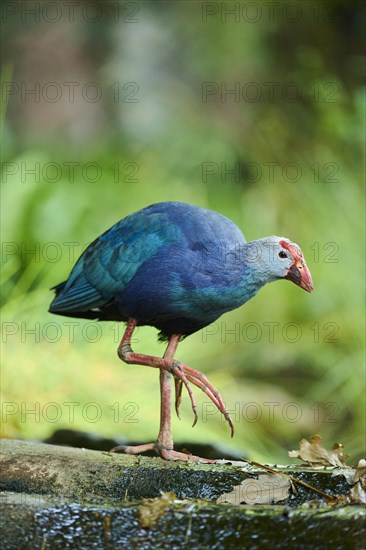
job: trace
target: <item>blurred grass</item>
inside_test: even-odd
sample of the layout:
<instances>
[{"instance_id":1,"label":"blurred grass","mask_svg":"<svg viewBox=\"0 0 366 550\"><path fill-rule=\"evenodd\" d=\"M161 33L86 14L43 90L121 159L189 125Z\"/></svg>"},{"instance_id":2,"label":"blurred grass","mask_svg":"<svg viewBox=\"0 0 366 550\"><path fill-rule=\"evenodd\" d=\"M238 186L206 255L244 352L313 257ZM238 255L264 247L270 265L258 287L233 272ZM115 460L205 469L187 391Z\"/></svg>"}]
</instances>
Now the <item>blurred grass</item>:
<instances>
[{"instance_id":1,"label":"blurred grass","mask_svg":"<svg viewBox=\"0 0 366 550\"><path fill-rule=\"evenodd\" d=\"M363 86L327 63L326 33L342 31L324 28L324 40L308 47L285 27L252 29L243 41L239 26L216 24L203 28L192 22L181 3L163 15L171 23L177 13L186 18L186 26L178 28L168 57L173 60L182 40L186 45L175 62L157 71L164 84L141 76L144 93L135 109L144 109L147 93L160 93L159 101L167 107L167 122L157 122L152 139L128 126L127 105L119 105L111 127L76 144L63 138L63 128L58 135L31 136L30 128L15 125L14 105L10 104L4 127L7 140L3 161L14 163L20 170L12 176L2 177L2 294L3 364L2 369L3 437L45 438L57 427L69 427L133 439L152 440L156 437L159 415L158 374L151 369L121 364L116 355L118 341L115 323L101 323L98 330L93 322L52 316L46 312L53 295L48 289L66 278L83 247L126 214L160 200L181 200L220 211L239 224L248 240L274 234L287 236L301 245L313 276L316 291L311 296L284 281L264 288L253 301L221 318L215 326L191 336L181 344L177 358L209 375L211 381L219 387L234 418L236 437L230 440L227 426L199 391L200 422L192 431L188 398L183 399L181 421L172 421L175 440L219 441L259 460L287 462L287 451L311 433L321 433L328 444L341 440L354 461L364 451L364 250L364 221L362 171ZM339 83L338 101L332 104L324 101L237 103L215 101L201 103L201 81L276 80L287 83L292 77L309 89L313 81ZM229 169L237 163L255 162L264 171L258 182L249 176L221 178L219 173L203 181L202 162L226 163ZM38 182L29 174L22 180L21 167L56 163L61 166L79 161L72 183L65 169L60 180L54 183L41 176ZM153 329L143 327L137 334L136 350L160 355L164 352ZM88 182L80 167L89 162L98 163L102 176L99 182ZM301 166L302 176L295 183L284 177L283 168L290 161ZM274 181L269 181L264 172L266 162L278 162ZM136 182L125 181L130 161L137 164ZM288 323L295 323L302 336L294 343L292 330L283 333ZM330 172L328 162L338 167L333 181L325 181ZM117 162L122 170L117 182L112 167ZM268 323L275 323L273 342L269 337ZM188 35L199 28L199 38L186 41ZM70 322L75 322L73 342L69 337ZM319 164L319 182L314 175L314 162ZM136 62L136 73L144 75L141 62ZM159 13L149 21L159 27ZM92 342L96 330L102 331L96 342ZM70 412L70 402L75 403L73 419ZM240 333L230 334L239 322ZM101 414L94 422L93 410ZM178 77L174 63L181 69ZM37 334L25 333L33 328Z\"/></svg>"}]
</instances>

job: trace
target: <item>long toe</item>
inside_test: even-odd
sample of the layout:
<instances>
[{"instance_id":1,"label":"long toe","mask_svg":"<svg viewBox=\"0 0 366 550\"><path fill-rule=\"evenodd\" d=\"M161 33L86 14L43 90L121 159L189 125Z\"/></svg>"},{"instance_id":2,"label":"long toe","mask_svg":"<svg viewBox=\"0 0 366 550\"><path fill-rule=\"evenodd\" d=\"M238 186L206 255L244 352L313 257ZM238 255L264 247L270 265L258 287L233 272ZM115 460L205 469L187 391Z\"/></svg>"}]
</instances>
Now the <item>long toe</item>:
<instances>
[{"instance_id":1,"label":"long toe","mask_svg":"<svg viewBox=\"0 0 366 550\"><path fill-rule=\"evenodd\" d=\"M186 378L190 383L199 388L207 395L217 408L224 416L229 425L231 432L231 437L233 437L234 432L234 428L232 420L225 404L221 396L219 391L213 385L204 374L184 364L180 363L180 370L184 372Z\"/></svg>"},{"instance_id":2,"label":"long toe","mask_svg":"<svg viewBox=\"0 0 366 550\"><path fill-rule=\"evenodd\" d=\"M153 450L156 454L165 460L170 461L181 461L185 462L206 463L213 463L217 462L217 460L202 458L188 453L178 452L172 449L168 449L156 443L150 443L139 445L133 446L129 446L121 445L113 448L110 452L125 453L123 454L135 455L143 453L147 451Z\"/></svg>"},{"instance_id":3,"label":"long toe","mask_svg":"<svg viewBox=\"0 0 366 550\"><path fill-rule=\"evenodd\" d=\"M147 443L149 444L145 444L133 446L127 446L123 445L117 446L111 449L110 452L114 452L127 454L134 455L140 454L148 451L155 450L155 443Z\"/></svg>"},{"instance_id":4,"label":"long toe","mask_svg":"<svg viewBox=\"0 0 366 550\"><path fill-rule=\"evenodd\" d=\"M193 455L166 449L161 449L158 453L163 459L171 461L179 461L199 463L214 463L218 460L211 459L207 459L203 458Z\"/></svg>"}]
</instances>

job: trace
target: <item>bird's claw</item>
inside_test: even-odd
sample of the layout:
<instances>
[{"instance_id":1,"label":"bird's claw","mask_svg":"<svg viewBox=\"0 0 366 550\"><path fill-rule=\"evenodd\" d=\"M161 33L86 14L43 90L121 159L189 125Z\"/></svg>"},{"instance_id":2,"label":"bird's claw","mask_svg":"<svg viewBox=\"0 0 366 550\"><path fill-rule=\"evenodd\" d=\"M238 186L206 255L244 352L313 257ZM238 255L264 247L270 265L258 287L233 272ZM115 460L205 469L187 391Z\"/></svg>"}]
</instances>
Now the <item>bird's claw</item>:
<instances>
[{"instance_id":1,"label":"bird's claw","mask_svg":"<svg viewBox=\"0 0 366 550\"><path fill-rule=\"evenodd\" d=\"M182 381L179 379L175 378L175 407L176 413L179 419L180 419L179 408L180 406L182 393L183 385Z\"/></svg>"},{"instance_id":2,"label":"bird's claw","mask_svg":"<svg viewBox=\"0 0 366 550\"><path fill-rule=\"evenodd\" d=\"M196 386L204 392L224 416L230 427L232 437L234 432L234 427L228 411L219 392L210 382L204 374L185 365L174 359L174 352L176 348L177 338L172 339L163 358L159 358L151 356L135 353L128 348L128 352L124 353L131 337L136 322L132 320L129 324L125 334L118 349L121 359L130 364L136 364L154 367L168 372L172 374L175 380L175 407L178 417L181 400L182 390L184 385L189 395L194 416L193 426L195 426L198 420L197 407L191 384Z\"/></svg>"},{"instance_id":3,"label":"bird's claw","mask_svg":"<svg viewBox=\"0 0 366 550\"><path fill-rule=\"evenodd\" d=\"M186 453L175 451L172 449L161 449L159 454L163 459L173 461L195 462L196 463L215 463L218 461L214 459L207 459Z\"/></svg>"},{"instance_id":4,"label":"bird's claw","mask_svg":"<svg viewBox=\"0 0 366 550\"><path fill-rule=\"evenodd\" d=\"M110 452L116 452L123 453L131 455L135 455L140 454L147 451L155 451L156 454L165 460L174 461L179 461L201 463L214 463L218 460L208 459L202 458L188 453L178 452L173 449L169 449L164 446L158 442L132 446L121 445L111 449Z\"/></svg>"},{"instance_id":5,"label":"bird's claw","mask_svg":"<svg viewBox=\"0 0 366 550\"><path fill-rule=\"evenodd\" d=\"M175 389L176 393L175 406L177 413L179 419L179 408L181 400L182 387L178 386L184 384L190 397L192 409L194 414L194 418L193 427L198 421L197 407L193 392L187 377L182 367L185 367L179 361L173 360L170 364L170 371L175 378Z\"/></svg>"},{"instance_id":6,"label":"bird's claw","mask_svg":"<svg viewBox=\"0 0 366 550\"><path fill-rule=\"evenodd\" d=\"M192 427L194 427L198 420L197 407L190 384L190 383L201 389L211 400L215 404L217 408L224 416L230 427L232 438L234 434L234 426L229 413L218 390L214 387L204 374L185 365L177 361L173 360L171 364L171 371L175 379L175 408L178 418L180 418L179 410L181 399L183 384L185 385L189 394L191 400L192 408L194 415L194 421Z\"/></svg>"},{"instance_id":7,"label":"bird's claw","mask_svg":"<svg viewBox=\"0 0 366 550\"><path fill-rule=\"evenodd\" d=\"M182 393L183 385L182 381L179 379L175 379L175 407L176 413L178 418L181 419L179 409L181 402ZM193 427L195 426L198 420L197 407L193 404L192 403L192 408L194 415L194 420L192 426Z\"/></svg>"},{"instance_id":8,"label":"bird's claw","mask_svg":"<svg viewBox=\"0 0 366 550\"><path fill-rule=\"evenodd\" d=\"M156 443L150 443L146 444L132 446L120 445L112 448L110 451L111 452L121 453L133 455L140 454L147 451L154 450L155 450Z\"/></svg>"}]
</instances>

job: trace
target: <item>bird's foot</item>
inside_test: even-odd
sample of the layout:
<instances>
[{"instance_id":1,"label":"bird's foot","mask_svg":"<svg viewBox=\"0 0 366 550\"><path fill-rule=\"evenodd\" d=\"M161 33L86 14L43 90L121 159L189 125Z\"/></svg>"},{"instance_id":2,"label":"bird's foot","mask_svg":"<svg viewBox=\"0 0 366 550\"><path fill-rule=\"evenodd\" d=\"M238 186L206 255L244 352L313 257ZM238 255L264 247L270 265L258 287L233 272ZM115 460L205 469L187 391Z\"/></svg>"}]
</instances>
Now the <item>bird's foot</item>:
<instances>
[{"instance_id":1,"label":"bird's foot","mask_svg":"<svg viewBox=\"0 0 366 550\"><path fill-rule=\"evenodd\" d=\"M175 451L172 449L162 449L159 454L163 459L173 461L195 462L200 463L215 463L218 461L214 459L207 459L186 453Z\"/></svg>"},{"instance_id":2,"label":"bird's foot","mask_svg":"<svg viewBox=\"0 0 366 550\"><path fill-rule=\"evenodd\" d=\"M112 448L109 452L114 452L135 455L140 454L148 451L155 450L155 443L150 443L146 444L131 446L120 445Z\"/></svg>"},{"instance_id":3,"label":"bird's foot","mask_svg":"<svg viewBox=\"0 0 366 550\"><path fill-rule=\"evenodd\" d=\"M127 454L131 455L135 455L140 454L147 451L155 451L156 454L165 460L172 461L197 462L198 463L214 463L218 461L211 459L207 459L192 455L188 453L180 452L176 451L172 449L168 449L162 446L156 442L141 445L131 446L125 446L123 445L112 448L110 452L115 452Z\"/></svg>"},{"instance_id":4,"label":"bird's foot","mask_svg":"<svg viewBox=\"0 0 366 550\"><path fill-rule=\"evenodd\" d=\"M194 419L193 426L196 424L198 418L197 415L197 409L192 392L190 391L189 384L190 383L201 389L211 400L217 408L224 416L230 427L232 437L234 433L234 428L232 420L225 404L219 392L208 379L204 374L177 361L174 361L172 365L172 372L175 377L175 407L178 418L180 418L179 411L179 405L180 407L183 384L185 385L191 398L193 412L195 417ZM177 376L177 371L179 371L179 379Z\"/></svg>"},{"instance_id":5,"label":"bird's foot","mask_svg":"<svg viewBox=\"0 0 366 550\"><path fill-rule=\"evenodd\" d=\"M193 385L201 389L214 404L219 411L223 414L231 429L231 437L234 433L234 426L227 408L219 392L208 379L204 374L174 359L174 355L180 336L178 335L173 335L170 340L166 351L163 358L137 353L132 350L131 345L131 337L137 321L131 319L124 335L118 349L118 354L121 360L129 364L136 364L148 366L161 369L172 374L175 380L175 390L176 394L175 403L175 408L179 418L179 409L183 386L186 388L191 402L192 409L194 416L193 426L197 423L198 419L197 405L195 399L192 388Z\"/></svg>"}]
</instances>

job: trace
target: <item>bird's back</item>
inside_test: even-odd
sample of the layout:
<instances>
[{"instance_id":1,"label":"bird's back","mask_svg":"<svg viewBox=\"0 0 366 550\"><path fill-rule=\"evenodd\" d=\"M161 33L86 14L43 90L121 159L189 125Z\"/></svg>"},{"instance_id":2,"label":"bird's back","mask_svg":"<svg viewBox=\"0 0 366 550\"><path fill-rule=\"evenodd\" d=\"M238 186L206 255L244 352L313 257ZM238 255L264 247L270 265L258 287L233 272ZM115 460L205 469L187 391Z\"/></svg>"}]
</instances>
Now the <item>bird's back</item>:
<instances>
[{"instance_id":1,"label":"bird's back","mask_svg":"<svg viewBox=\"0 0 366 550\"><path fill-rule=\"evenodd\" d=\"M241 247L245 242L243 235L234 223L217 212L178 202L164 202L152 205L122 219L92 243L78 260L67 281L55 287L56 296L50 307L52 313L78 317L118 320L137 319L139 323L155 326L167 335L179 332L185 334L191 333L212 321L225 311L225 307L219 304L224 290L234 285L241 269L235 256L235 249Z\"/></svg>"}]
</instances>

